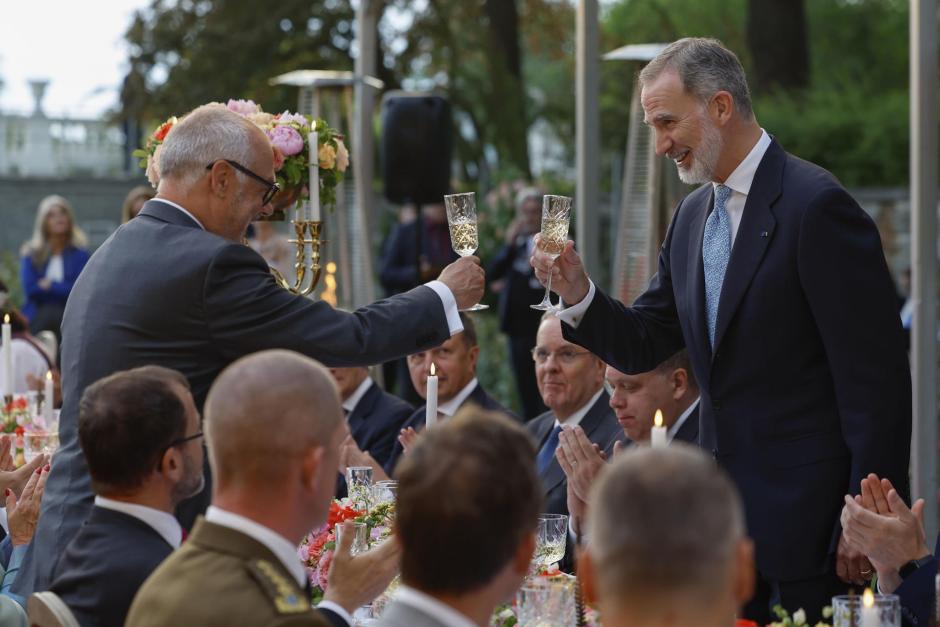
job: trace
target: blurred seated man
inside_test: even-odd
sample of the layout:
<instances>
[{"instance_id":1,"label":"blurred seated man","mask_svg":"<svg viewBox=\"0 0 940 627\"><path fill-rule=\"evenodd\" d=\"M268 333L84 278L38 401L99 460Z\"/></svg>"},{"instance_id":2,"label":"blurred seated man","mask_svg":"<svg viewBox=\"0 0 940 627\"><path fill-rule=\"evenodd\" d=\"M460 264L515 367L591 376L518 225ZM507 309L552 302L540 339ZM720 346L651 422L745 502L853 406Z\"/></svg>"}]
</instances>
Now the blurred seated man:
<instances>
[{"instance_id":1,"label":"blurred seated man","mask_svg":"<svg viewBox=\"0 0 940 627\"><path fill-rule=\"evenodd\" d=\"M56 567L50 589L63 600L83 627L123 627L132 600L146 578L181 544L182 530L173 513L178 503L203 489L203 455L201 423L186 379L179 372L158 366L146 366L109 375L87 388L80 403L78 434L96 495L92 513L67 546Z\"/></svg>"},{"instance_id":2,"label":"blurred seated man","mask_svg":"<svg viewBox=\"0 0 940 627\"><path fill-rule=\"evenodd\" d=\"M565 475L555 455L562 427L572 428L579 427L590 447L595 445L602 451L610 450L621 431L610 405L610 398L604 388L605 363L590 352L565 340L562 335L561 321L550 311L539 324L532 356L535 362L534 368L540 396L549 410L525 425L537 447L536 465L545 497L544 513L568 514L566 500L567 484Z\"/></svg>"},{"instance_id":3,"label":"blurred seated man","mask_svg":"<svg viewBox=\"0 0 940 627\"><path fill-rule=\"evenodd\" d=\"M610 404L623 431L624 440L613 445L613 452L627 446L649 443L656 409L662 410L664 424L667 428L667 442L675 440L692 443L697 441L699 424L697 412L699 393L686 350L682 349L652 371L636 375L626 375L609 366L605 369L607 383L612 392ZM557 453L558 461L567 478L567 498L572 531L578 535L583 529L587 497L594 478L603 467L608 456L592 446L582 428L561 431Z\"/></svg>"},{"instance_id":4,"label":"blurred seated man","mask_svg":"<svg viewBox=\"0 0 940 627\"><path fill-rule=\"evenodd\" d=\"M358 449L367 453L382 467L387 463L401 428L415 410L411 405L397 397L382 390L372 379L367 367L349 367L345 368L331 368L330 372L337 383L342 401L342 407L351 437ZM342 469L337 484L337 498L343 498L347 491Z\"/></svg>"},{"instance_id":5,"label":"blurred seated man","mask_svg":"<svg viewBox=\"0 0 940 627\"><path fill-rule=\"evenodd\" d=\"M649 627L691 625L698 627L733 627L741 607L752 597L755 581L753 544L746 536L741 500L730 479L705 452L687 445L676 444L664 449L637 448L622 455L603 471L591 494L590 541L581 556L579 572L587 597L596 601L606 627Z\"/></svg>"},{"instance_id":6,"label":"blurred seated man","mask_svg":"<svg viewBox=\"0 0 940 627\"><path fill-rule=\"evenodd\" d=\"M378 623L387 627L487 627L496 605L510 601L528 571L535 546L535 530L542 501L533 459L536 452L528 435L518 424L502 415L473 408L463 408L456 416L424 435L400 464L395 528L394 533L402 549L402 586Z\"/></svg>"},{"instance_id":7,"label":"blurred seated man","mask_svg":"<svg viewBox=\"0 0 940 627\"><path fill-rule=\"evenodd\" d=\"M352 624L348 613L368 602L385 589L397 570L398 551L393 541L354 557L350 555L352 537L351 524L333 558L326 597L316 610L311 607L306 574L297 554L297 546L307 532L325 522L334 491L340 443L346 433L337 388L327 369L311 359L289 351L269 349L237 360L222 372L212 386L205 407L205 430L214 482L212 504L204 518L200 518L188 540L153 573L136 596L126 623L128 627L179 625L336 626Z\"/></svg>"},{"instance_id":8,"label":"blurred seated man","mask_svg":"<svg viewBox=\"0 0 940 627\"><path fill-rule=\"evenodd\" d=\"M479 351L475 327L470 317L461 312L460 317L464 330L453 336L436 348L409 355L407 359L411 380L422 399L427 399L427 380L433 362L438 380L438 420L444 420L453 415L465 404L475 404L487 410L498 411L514 419L519 419L487 394L476 378L476 367ZM425 425L426 407L421 406L407 419L390 457L384 468L357 448L350 437L344 444L343 466L373 466L375 480L390 477L403 453L407 451Z\"/></svg>"},{"instance_id":9,"label":"blurred seated man","mask_svg":"<svg viewBox=\"0 0 940 627\"><path fill-rule=\"evenodd\" d=\"M918 499L909 509L889 481L872 474L861 481L861 494L854 497L846 496L841 518L842 529L847 542L868 558L878 573L878 592L898 594L905 626L933 624L931 615L935 602L935 580L938 570L936 551L940 549L940 537L933 554L928 547L923 519L924 499Z\"/></svg>"}]
</instances>

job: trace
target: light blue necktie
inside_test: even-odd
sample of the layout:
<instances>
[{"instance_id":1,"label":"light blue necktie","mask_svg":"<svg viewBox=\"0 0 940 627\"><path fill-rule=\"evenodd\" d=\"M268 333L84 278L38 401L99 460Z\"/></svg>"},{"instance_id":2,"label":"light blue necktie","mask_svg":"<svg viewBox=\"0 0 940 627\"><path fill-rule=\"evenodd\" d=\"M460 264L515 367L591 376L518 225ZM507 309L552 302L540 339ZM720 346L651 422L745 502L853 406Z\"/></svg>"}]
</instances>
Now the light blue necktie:
<instances>
[{"instance_id":1,"label":"light blue necktie","mask_svg":"<svg viewBox=\"0 0 940 627\"><path fill-rule=\"evenodd\" d=\"M554 428L538 453L536 461L539 474L544 474L554 457L555 452L559 443L559 435L562 427L559 425Z\"/></svg>"},{"instance_id":2,"label":"light blue necktie","mask_svg":"<svg viewBox=\"0 0 940 627\"><path fill-rule=\"evenodd\" d=\"M732 190L724 185L716 185L715 190L714 208L706 221L703 240L703 253L706 319L710 344L714 347L719 302L722 286L730 256L732 246L730 217L725 206Z\"/></svg>"}]
</instances>

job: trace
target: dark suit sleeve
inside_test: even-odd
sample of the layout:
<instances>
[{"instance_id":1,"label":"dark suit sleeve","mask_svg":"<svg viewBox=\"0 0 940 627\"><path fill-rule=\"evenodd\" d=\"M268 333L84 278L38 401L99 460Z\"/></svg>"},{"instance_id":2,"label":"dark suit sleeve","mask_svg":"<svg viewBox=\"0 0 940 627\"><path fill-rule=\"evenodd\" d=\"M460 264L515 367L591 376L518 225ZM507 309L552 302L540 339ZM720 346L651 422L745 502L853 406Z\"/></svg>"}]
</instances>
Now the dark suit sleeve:
<instances>
[{"instance_id":1,"label":"dark suit sleeve","mask_svg":"<svg viewBox=\"0 0 940 627\"><path fill-rule=\"evenodd\" d=\"M930 624L930 615L935 599L935 580L938 570L938 561L934 558L906 578L895 592L899 597L905 624L924 625Z\"/></svg>"},{"instance_id":2,"label":"dark suit sleeve","mask_svg":"<svg viewBox=\"0 0 940 627\"><path fill-rule=\"evenodd\" d=\"M232 244L222 248L214 257L207 271L204 288L204 315L213 344L228 361L249 353L272 348L290 348L319 360L328 366L366 366L393 359L440 344L450 336L443 306L435 291L423 286L348 313L333 309L327 302L297 296L279 287L269 273L262 257L246 246Z\"/></svg>"},{"instance_id":3,"label":"dark suit sleeve","mask_svg":"<svg viewBox=\"0 0 940 627\"><path fill-rule=\"evenodd\" d=\"M670 251L674 229L681 209L681 204L672 222L660 252L658 272L652 279L648 288L636 301L631 308L598 290L576 329L563 322L562 328L565 339L583 346L621 372L632 374L647 372L685 346L675 304L670 263Z\"/></svg>"},{"instance_id":4,"label":"dark suit sleeve","mask_svg":"<svg viewBox=\"0 0 940 627\"><path fill-rule=\"evenodd\" d=\"M878 231L873 223L843 188L832 186L819 193L806 209L801 222L797 255L799 276L829 362L843 436L851 454L850 492L858 494L862 477L873 472L892 481L905 500L909 500L908 472L911 434L911 378L897 311L893 286L886 264Z\"/></svg>"}]
</instances>

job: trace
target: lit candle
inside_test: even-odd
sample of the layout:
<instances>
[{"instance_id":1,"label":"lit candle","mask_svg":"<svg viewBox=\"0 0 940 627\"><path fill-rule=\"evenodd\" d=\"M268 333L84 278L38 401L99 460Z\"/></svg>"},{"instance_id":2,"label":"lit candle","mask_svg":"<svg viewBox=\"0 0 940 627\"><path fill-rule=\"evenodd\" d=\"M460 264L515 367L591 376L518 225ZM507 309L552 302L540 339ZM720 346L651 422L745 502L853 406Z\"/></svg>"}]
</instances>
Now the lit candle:
<instances>
[{"instance_id":1,"label":"lit candle","mask_svg":"<svg viewBox=\"0 0 940 627\"><path fill-rule=\"evenodd\" d=\"M48 370L46 374L44 392L43 417L46 429L51 429L53 424L53 413L55 396L53 375L51 370Z\"/></svg>"},{"instance_id":2,"label":"lit candle","mask_svg":"<svg viewBox=\"0 0 940 627\"><path fill-rule=\"evenodd\" d=\"M311 214L309 219L313 221L321 221L320 208L320 198L319 179L318 136L316 130L316 123L311 123L311 131L308 139L309 151L309 191Z\"/></svg>"},{"instance_id":3,"label":"lit candle","mask_svg":"<svg viewBox=\"0 0 940 627\"><path fill-rule=\"evenodd\" d=\"M667 430L664 424L663 416L661 410L657 409L654 419L654 425L651 432L651 444L652 448L663 448L667 446Z\"/></svg>"},{"instance_id":4,"label":"lit candle","mask_svg":"<svg viewBox=\"0 0 940 627\"><path fill-rule=\"evenodd\" d=\"M435 373L435 366L432 362L430 370L430 374L427 378L426 411L426 427L431 427L436 423L437 419L438 395L438 378Z\"/></svg>"},{"instance_id":5,"label":"lit candle","mask_svg":"<svg viewBox=\"0 0 940 627\"><path fill-rule=\"evenodd\" d=\"M3 365L3 370L4 374L3 379L2 392L4 396L10 396L14 394L14 389L13 384L14 378L12 352L12 332L9 314L5 314L2 326L2 335L0 335L0 361Z\"/></svg>"},{"instance_id":6,"label":"lit candle","mask_svg":"<svg viewBox=\"0 0 940 627\"><path fill-rule=\"evenodd\" d=\"M870 588L866 588L863 594L861 614L860 627L881 627L882 624L875 604L874 594Z\"/></svg>"}]
</instances>

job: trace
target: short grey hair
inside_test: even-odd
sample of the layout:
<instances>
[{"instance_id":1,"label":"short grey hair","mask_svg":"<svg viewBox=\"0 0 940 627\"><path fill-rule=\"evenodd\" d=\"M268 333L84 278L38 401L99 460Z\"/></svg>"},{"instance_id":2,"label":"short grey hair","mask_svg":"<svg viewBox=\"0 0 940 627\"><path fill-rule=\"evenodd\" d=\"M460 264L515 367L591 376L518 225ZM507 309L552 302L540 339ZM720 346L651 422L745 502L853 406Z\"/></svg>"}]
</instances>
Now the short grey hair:
<instances>
[{"instance_id":1,"label":"short grey hair","mask_svg":"<svg viewBox=\"0 0 940 627\"><path fill-rule=\"evenodd\" d=\"M644 86L654 81L665 71L676 70L685 89L696 96L705 104L719 91L726 91L731 94L736 109L741 116L747 119L753 119L753 112L750 94L745 73L738 57L718 40L709 38L684 38L672 43L644 67L639 76L640 84Z\"/></svg>"},{"instance_id":2,"label":"short grey hair","mask_svg":"<svg viewBox=\"0 0 940 627\"><path fill-rule=\"evenodd\" d=\"M189 186L205 174L206 166L221 159L229 159L246 166L253 161L252 134L258 132L258 128L249 120L216 102L198 107L186 115L171 129L160 148L158 159L158 167L161 179L173 179ZM241 172L236 172L240 180L243 176Z\"/></svg>"},{"instance_id":3,"label":"short grey hair","mask_svg":"<svg viewBox=\"0 0 940 627\"><path fill-rule=\"evenodd\" d=\"M623 452L603 473L590 493L589 550L602 599L621 599L624 604L633 604L653 598L688 599L695 602L714 598L727 580L722 574L733 562L737 546L746 531L740 498L732 482L710 457L696 447L674 443L665 449L642 448Z\"/></svg>"}]
</instances>

